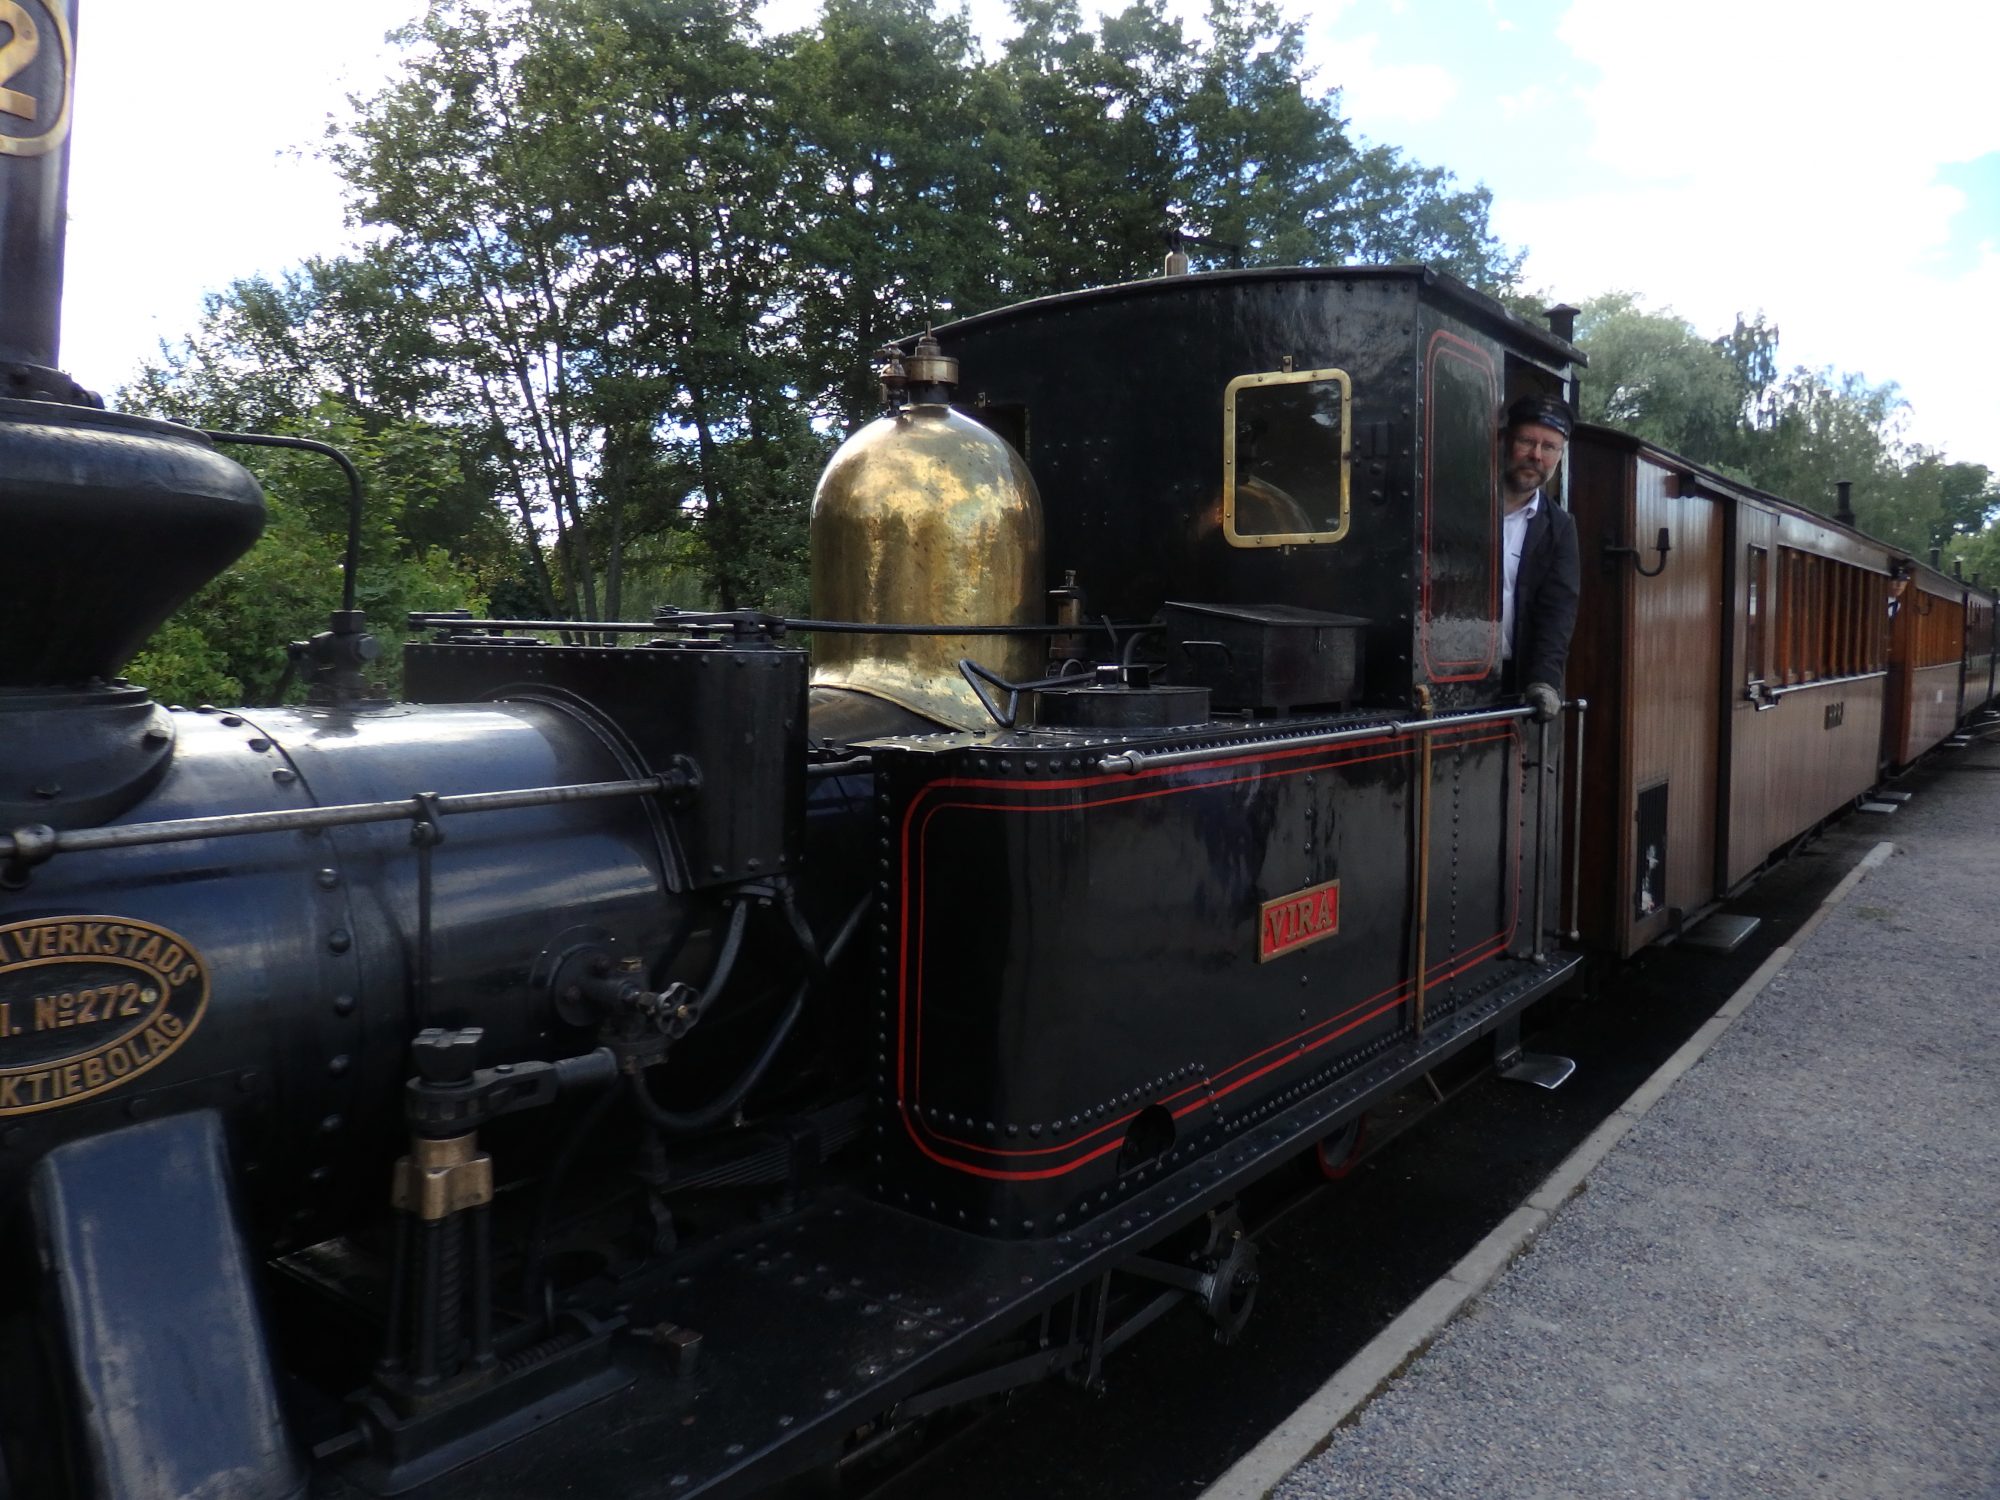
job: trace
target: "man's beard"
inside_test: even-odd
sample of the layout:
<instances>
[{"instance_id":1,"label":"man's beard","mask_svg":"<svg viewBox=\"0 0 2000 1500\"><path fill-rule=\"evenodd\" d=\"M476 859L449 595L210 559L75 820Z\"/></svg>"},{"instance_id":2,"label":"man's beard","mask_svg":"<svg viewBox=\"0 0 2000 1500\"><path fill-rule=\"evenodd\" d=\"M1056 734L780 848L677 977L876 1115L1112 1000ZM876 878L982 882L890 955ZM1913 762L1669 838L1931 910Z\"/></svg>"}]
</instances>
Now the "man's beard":
<instances>
[{"instance_id":1,"label":"man's beard","mask_svg":"<svg viewBox=\"0 0 2000 1500\"><path fill-rule=\"evenodd\" d=\"M1518 464L1509 469L1506 476L1509 493L1525 495L1533 493L1541 489L1548 482L1549 472L1528 464Z\"/></svg>"}]
</instances>

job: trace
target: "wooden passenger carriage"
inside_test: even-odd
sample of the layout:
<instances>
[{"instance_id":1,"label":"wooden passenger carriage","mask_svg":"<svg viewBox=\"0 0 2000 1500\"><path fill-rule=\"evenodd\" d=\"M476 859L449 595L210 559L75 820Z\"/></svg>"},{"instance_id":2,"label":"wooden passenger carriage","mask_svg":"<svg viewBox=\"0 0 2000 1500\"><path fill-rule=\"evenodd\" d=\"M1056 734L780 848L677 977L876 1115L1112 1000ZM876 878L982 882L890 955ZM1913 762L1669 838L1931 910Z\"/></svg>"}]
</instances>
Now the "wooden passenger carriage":
<instances>
[{"instance_id":1,"label":"wooden passenger carriage","mask_svg":"<svg viewBox=\"0 0 2000 1500\"><path fill-rule=\"evenodd\" d=\"M1995 688L1994 599L1881 541L1613 429L1584 426L1570 448L1568 490L1583 559L1581 607L1567 690L1590 701L1581 797L1579 926L1584 946L1629 956L1737 888L1786 844L1949 737L1964 715L1991 700Z\"/></svg>"},{"instance_id":2,"label":"wooden passenger carriage","mask_svg":"<svg viewBox=\"0 0 2000 1500\"><path fill-rule=\"evenodd\" d=\"M1904 563L1905 578L1891 618L1889 652L1891 667L1890 710L1882 745L1883 761L1892 766L1907 765L1951 735L1971 702L1965 684L1971 670L1967 588L1960 580L1921 564Z\"/></svg>"},{"instance_id":3,"label":"wooden passenger carriage","mask_svg":"<svg viewBox=\"0 0 2000 1500\"><path fill-rule=\"evenodd\" d=\"M2000 655L1996 655L1996 625L2000 625L2000 617L1996 617L1994 595L1975 587L1967 593L1965 627L1965 675L1962 707L1964 714L1969 715L1991 704L1996 692L1995 668Z\"/></svg>"},{"instance_id":4,"label":"wooden passenger carriage","mask_svg":"<svg viewBox=\"0 0 2000 1500\"><path fill-rule=\"evenodd\" d=\"M1584 562L1581 611L1568 688L1591 702L1584 768L1582 867L1599 875L1581 884L1579 923L1586 945L1629 956L1749 878L1777 849L1877 782L1891 697L1890 588L1900 557L1886 545L1625 434L1585 426L1572 448L1570 490Z\"/></svg>"}]
</instances>

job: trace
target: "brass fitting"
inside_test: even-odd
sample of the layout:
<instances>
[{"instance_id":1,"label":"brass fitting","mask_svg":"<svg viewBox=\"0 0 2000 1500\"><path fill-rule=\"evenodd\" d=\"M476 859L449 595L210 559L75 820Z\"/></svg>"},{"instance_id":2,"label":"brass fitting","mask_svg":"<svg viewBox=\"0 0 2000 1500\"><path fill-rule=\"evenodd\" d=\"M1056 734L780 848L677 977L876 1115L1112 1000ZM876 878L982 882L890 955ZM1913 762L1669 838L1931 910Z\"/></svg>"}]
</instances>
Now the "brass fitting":
<instances>
[{"instance_id":1,"label":"brass fitting","mask_svg":"<svg viewBox=\"0 0 2000 1500\"><path fill-rule=\"evenodd\" d=\"M397 1160L392 1181L392 1205L423 1220L436 1221L462 1210L491 1203L493 1196L492 1157L477 1150L476 1133L441 1139L413 1138L411 1154Z\"/></svg>"}]
</instances>

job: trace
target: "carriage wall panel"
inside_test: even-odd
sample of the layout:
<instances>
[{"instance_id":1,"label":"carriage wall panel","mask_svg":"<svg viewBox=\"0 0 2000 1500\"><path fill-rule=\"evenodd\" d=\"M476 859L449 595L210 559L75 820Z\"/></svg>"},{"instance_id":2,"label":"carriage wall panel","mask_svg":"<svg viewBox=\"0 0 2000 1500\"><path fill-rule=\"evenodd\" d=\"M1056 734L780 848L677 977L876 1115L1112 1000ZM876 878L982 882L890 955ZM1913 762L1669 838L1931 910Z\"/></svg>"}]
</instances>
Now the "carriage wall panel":
<instances>
[{"instance_id":1,"label":"carriage wall panel","mask_svg":"<svg viewBox=\"0 0 2000 1500\"><path fill-rule=\"evenodd\" d=\"M1666 565L1656 577L1639 576L1630 559L1620 559L1633 599L1630 653L1630 760L1625 817L1638 833L1652 822L1649 790L1665 786L1664 843L1640 839L1624 872L1632 892L1622 912L1622 953L1629 954L1668 928L1674 911L1691 912L1714 898L1719 729L1718 674L1723 667L1724 539L1715 501L1706 495L1679 496L1679 475L1642 456L1634 465L1634 541L1648 567L1656 560L1650 544L1663 527L1670 532L1671 548Z\"/></svg>"}]
</instances>

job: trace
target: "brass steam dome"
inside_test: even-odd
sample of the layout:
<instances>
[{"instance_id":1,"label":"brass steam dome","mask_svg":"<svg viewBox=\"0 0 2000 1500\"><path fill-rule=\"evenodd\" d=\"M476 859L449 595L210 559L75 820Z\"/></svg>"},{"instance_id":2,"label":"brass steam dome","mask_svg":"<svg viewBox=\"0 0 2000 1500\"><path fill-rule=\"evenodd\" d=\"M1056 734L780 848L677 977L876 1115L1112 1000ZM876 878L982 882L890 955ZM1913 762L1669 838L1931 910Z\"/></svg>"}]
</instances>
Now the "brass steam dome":
<instances>
[{"instance_id":1,"label":"brass steam dome","mask_svg":"<svg viewBox=\"0 0 2000 1500\"><path fill-rule=\"evenodd\" d=\"M908 382L917 400L861 429L837 451L817 485L811 515L812 612L819 619L872 623L978 625L1043 623L1043 529L1039 496L1024 462L999 435L945 404L956 367L926 338L915 355L891 364L885 383ZM1013 682L1042 676L1048 648L1039 636L957 636L821 633L814 640L813 684L868 693L954 728L989 729L993 723L957 667L966 656Z\"/></svg>"}]
</instances>

